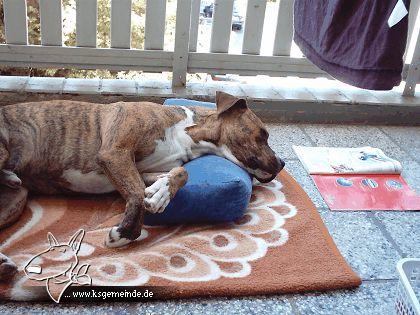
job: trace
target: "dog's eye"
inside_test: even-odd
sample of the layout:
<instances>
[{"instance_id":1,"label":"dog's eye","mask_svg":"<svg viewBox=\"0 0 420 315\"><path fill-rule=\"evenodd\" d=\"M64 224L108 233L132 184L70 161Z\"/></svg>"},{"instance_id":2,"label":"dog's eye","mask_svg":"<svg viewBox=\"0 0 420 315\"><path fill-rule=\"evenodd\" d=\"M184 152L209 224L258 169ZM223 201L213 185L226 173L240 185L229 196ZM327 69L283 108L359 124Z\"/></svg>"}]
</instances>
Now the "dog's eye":
<instances>
[{"instance_id":1,"label":"dog's eye","mask_svg":"<svg viewBox=\"0 0 420 315\"><path fill-rule=\"evenodd\" d=\"M62 253L65 253L66 251L66 249L64 248L62 249L60 249L61 254Z\"/></svg>"}]
</instances>

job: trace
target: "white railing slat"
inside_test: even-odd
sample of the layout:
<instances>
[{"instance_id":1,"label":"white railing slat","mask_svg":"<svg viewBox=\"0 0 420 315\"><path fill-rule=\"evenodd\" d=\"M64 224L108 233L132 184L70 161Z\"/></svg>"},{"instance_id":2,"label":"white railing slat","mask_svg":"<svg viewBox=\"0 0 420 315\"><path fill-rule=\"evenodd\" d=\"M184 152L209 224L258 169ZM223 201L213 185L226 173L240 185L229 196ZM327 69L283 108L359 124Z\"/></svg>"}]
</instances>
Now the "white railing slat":
<instances>
[{"instance_id":1,"label":"white railing slat","mask_svg":"<svg viewBox=\"0 0 420 315\"><path fill-rule=\"evenodd\" d=\"M96 47L97 43L97 0L76 0L76 45L80 47Z\"/></svg>"},{"instance_id":2,"label":"white railing slat","mask_svg":"<svg viewBox=\"0 0 420 315\"><path fill-rule=\"evenodd\" d=\"M418 14L419 12L420 4L420 0L411 0L410 3L409 13L408 20L408 31L406 48L404 56L404 61L407 54L407 49L408 51L409 47L415 26L417 18L419 18Z\"/></svg>"},{"instance_id":3,"label":"white railing slat","mask_svg":"<svg viewBox=\"0 0 420 315\"><path fill-rule=\"evenodd\" d=\"M166 13L166 0L147 0L146 5L145 33L144 45L145 49L162 50L164 46L165 21Z\"/></svg>"},{"instance_id":4,"label":"white railing slat","mask_svg":"<svg viewBox=\"0 0 420 315\"><path fill-rule=\"evenodd\" d=\"M419 22L420 14L420 0L412 0L410 7L409 21L409 26L407 42L406 49L404 55L404 61L407 56L407 52L410 48L410 43L412 36L417 36L417 39L415 43L413 54L411 62L408 66L409 66L405 80L405 84L403 92L403 96L414 96L417 82L419 82L420 78L420 30L418 29L420 25L415 25ZM415 32L413 28L417 28Z\"/></svg>"},{"instance_id":5,"label":"white railing slat","mask_svg":"<svg viewBox=\"0 0 420 315\"><path fill-rule=\"evenodd\" d=\"M176 20L175 43L173 58L173 72L172 87L186 87L186 78L188 62L189 42L190 16L191 18L191 0L177 0Z\"/></svg>"},{"instance_id":6,"label":"white railing slat","mask_svg":"<svg viewBox=\"0 0 420 315\"><path fill-rule=\"evenodd\" d=\"M232 16L234 0L215 0L213 14L213 19L211 35L210 51L220 53L227 53L229 48L229 44L232 24Z\"/></svg>"},{"instance_id":7,"label":"white railing slat","mask_svg":"<svg viewBox=\"0 0 420 315\"><path fill-rule=\"evenodd\" d=\"M61 0L39 0L40 17L41 31L41 44L45 46L62 46L62 5Z\"/></svg>"},{"instance_id":8,"label":"white railing slat","mask_svg":"<svg viewBox=\"0 0 420 315\"><path fill-rule=\"evenodd\" d=\"M420 31L417 36L417 39L413 54L412 60L408 70L405 84L403 94L405 96L414 96L417 82L420 80Z\"/></svg>"},{"instance_id":9,"label":"white railing slat","mask_svg":"<svg viewBox=\"0 0 420 315\"><path fill-rule=\"evenodd\" d=\"M131 0L111 0L111 48L131 48Z\"/></svg>"},{"instance_id":10,"label":"white railing slat","mask_svg":"<svg viewBox=\"0 0 420 315\"><path fill-rule=\"evenodd\" d=\"M201 0L192 0L191 9L190 33L190 35L189 52L196 52L197 50L197 44L199 25L200 12L200 8Z\"/></svg>"},{"instance_id":11,"label":"white railing slat","mask_svg":"<svg viewBox=\"0 0 420 315\"><path fill-rule=\"evenodd\" d=\"M4 13L5 35L7 44L14 44L27 45L28 41L27 18L26 0L3 0Z\"/></svg>"},{"instance_id":12,"label":"white railing slat","mask_svg":"<svg viewBox=\"0 0 420 315\"><path fill-rule=\"evenodd\" d=\"M280 0L278 12L277 25L275 36L274 46L273 51L273 55L278 56L289 56L290 54L291 47L293 35L293 8L294 0Z\"/></svg>"},{"instance_id":13,"label":"white railing slat","mask_svg":"<svg viewBox=\"0 0 420 315\"><path fill-rule=\"evenodd\" d=\"M260 49L261 43L264 24L264 20L267 0L248 0L244 34L243 41L242 49L242 53L247 54L260 54Z\"/></svg>"}]
</instances>

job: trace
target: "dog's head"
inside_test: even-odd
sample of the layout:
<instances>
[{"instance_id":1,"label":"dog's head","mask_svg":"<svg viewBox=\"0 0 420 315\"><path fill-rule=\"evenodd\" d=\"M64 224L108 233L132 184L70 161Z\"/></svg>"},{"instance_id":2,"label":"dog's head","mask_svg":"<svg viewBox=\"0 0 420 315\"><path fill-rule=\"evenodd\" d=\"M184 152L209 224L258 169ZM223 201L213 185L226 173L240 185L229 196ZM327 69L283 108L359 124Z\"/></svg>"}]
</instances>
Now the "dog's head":
<instances>
[{"instance_id":1,"label":"dog's head","mask_svg":"<svg viewBox=\"0 0 420 315\"><path fill-rule=\"evenodd\" d=\"M219 123L218 145L225 149L225 156L232 161L246 169L250 173L260 182L265 183L273 180L276 176L283 168L285 164L275 153L268 144L268 139L269 135L264 125L261 121L248 107L245 99L240 99L228 94L221 92L217 92L216 98L217 108L217 119Z\"/></svg>"}]
</instances>

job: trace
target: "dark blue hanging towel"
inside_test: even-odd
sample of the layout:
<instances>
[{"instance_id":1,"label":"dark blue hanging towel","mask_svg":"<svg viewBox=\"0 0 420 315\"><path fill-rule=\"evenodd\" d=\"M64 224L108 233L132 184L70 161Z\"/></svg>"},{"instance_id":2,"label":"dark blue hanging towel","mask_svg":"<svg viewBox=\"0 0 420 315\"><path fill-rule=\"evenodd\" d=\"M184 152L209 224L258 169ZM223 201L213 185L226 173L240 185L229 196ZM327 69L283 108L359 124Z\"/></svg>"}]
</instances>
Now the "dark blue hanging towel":
<instances>
[{"instance_id":1,"label":"dark blue hanging towel","mask_svg":"<svg viewBox=\"0 0 420 315\"><path fill-rule=\"evenodd\" d=\"M339 80L361 88L376 90L389 90L400 83L403 64L403 56L407 39L408 15L404 16L400 21L391 27L388 26L388 21L398 1L390 0L295 0L294 9L294 40L308 59L320 68ZM403 2L408 11L410 0L404 0Z\"/></svg>"}]
</instances>

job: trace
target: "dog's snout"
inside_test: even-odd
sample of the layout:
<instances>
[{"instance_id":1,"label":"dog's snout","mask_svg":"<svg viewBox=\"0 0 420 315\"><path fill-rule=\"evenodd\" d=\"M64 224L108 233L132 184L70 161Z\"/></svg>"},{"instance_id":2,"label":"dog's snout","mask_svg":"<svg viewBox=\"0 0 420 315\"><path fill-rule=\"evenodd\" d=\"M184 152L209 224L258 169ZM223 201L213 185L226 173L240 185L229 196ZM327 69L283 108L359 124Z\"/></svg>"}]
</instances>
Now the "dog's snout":
<instances>
[{"instance_id":1,"label":"dog's snout","mask_svg":"<svg viewBox=\"0 0 420 315\"><path fill-rule=\"evenodd\" d=\"M282 160L277 156L276 155L277 162L279 166L279 171L280 171L284 168L285 164L286 163Z\"/></svg>"}]
</instances>

